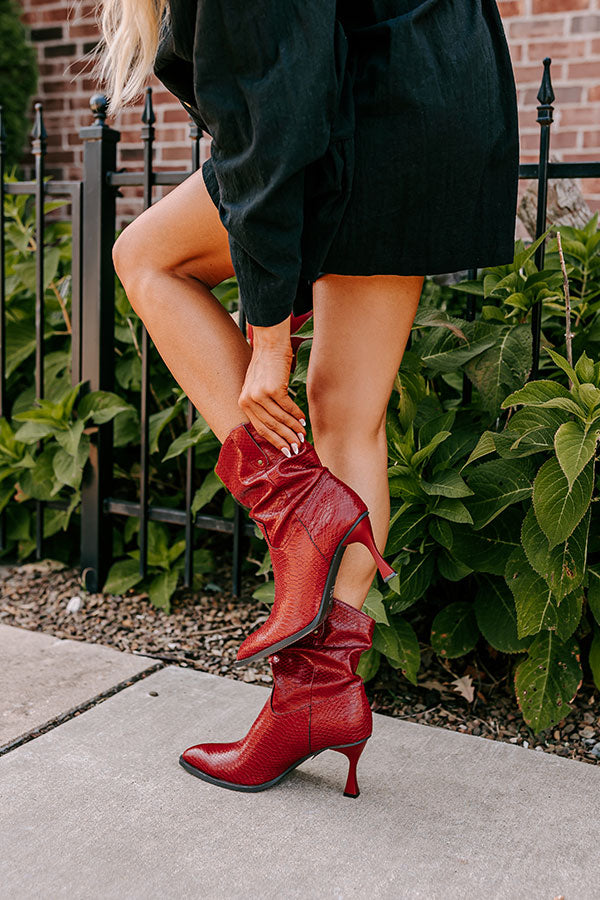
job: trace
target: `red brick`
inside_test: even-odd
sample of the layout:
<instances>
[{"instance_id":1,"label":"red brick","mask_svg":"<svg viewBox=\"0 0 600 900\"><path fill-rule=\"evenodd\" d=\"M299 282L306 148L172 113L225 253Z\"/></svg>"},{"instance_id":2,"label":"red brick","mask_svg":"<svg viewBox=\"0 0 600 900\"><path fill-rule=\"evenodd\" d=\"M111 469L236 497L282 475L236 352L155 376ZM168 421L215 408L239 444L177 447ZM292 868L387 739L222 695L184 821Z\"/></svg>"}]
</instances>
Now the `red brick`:
<instances>
[{"instance_id":1,"label":"red brick","mask_svg":"<svg viewBox=\"0 0 600 900\"><path fill-rule=\"evenodd\" d=\"M162 113L162 118L164 122L182 122L187 118L187 114L183 108L179 106L173 109L169 108L165 109Z\"/></svg>"},{"instance_id":2,"label":"red brick","mask_svg":"<svg viewBox=\"0 0 600 900\"><path fill-rule=\"evenodd\" d=\"M600 54L600 38L598 39L593 39L591 42L591 53L595 55L596 55Z\"/></svg>"},{"instance_id":3,"label":"red brick","mask_svg":"<svg viewBox=\"0 0 600 900\"><path fill-rule=\"evenodd\" d=\"M588 102L600 102L600 85L592 87L588 88Z\"/></svg>"},{"instance_id":4,"label":"red brick","mask_svg":"<svg viewBox=\"0 0 600 900\"><path fill-rule=\"evenodd\" d=\"M600 32L600 15L589 15L585 16L574 16L571 22L571 29L572 33L580 33L588 35L594 32Z\"/></svg>"},{"instance_id":5,"label":"red brick","mask_svg":"<svg viewBox=\"0 0 600 900\"><path fill-rule=\"evenodd\" d=\"M600 125L600 105L588 105L588 106L577 108L569 108L558 110L558 119L562 127L563 126Z\"/></svg>"},{"instance_id":6,"label":"red brick","mask_svg":"<svg viewBox=\"0 0 600 900\"><path fill-rule=\"evenodd\" d=\"M499 0L498 5L502 18L505 18L525 15L526 11L524 0Z\"/></svg>"},{"instance_id":7,"label":"red brick","mask_svg":"<svg viewBox=\"0 0 600 900\"><path fill-rule=\"evenodd\" d=\"M596 62L572 62L568 64L568 79L570 80L593 79L600 83L600 65Z\"/></svg>"},{"instance_id":8,"label":"red brick","mask_svg":"<svg viewBox=\"0 0 600 900\"><path fill-rule=\"evenodd\" d=\"M572 149L578 147L578 142L579 132L575 131L562 131L552 129L551 143L554 148L563 149Z\"/></svg>"},{"instance_id":9,"label":"red brick","mask_svg":"<svg viewBox=\"0 0 600 900\"><path fill-rule=\"evenodd\" d=\"M530 42L528 47L530 59L537 58L542 59L547 56L554 60L558 58L565 59L569 59L587 56L586 46L587 42L583 40L566 39L559 41L550 41Z\"/></svg>"},{"instance_id":10,"label":"red brick","mask_svg":"<svg viewBox=\"0 0 600 900\"><path fill-rule=\"evenodd\" d=\"M511 38L526 38L540 36L540 37L562 35L565 33L565 27L566 19L562 17L554 17L552 18L543 18L529 19L521 21L515 21L508 23L509 27L509 33Z\"/></svg>"},{"instance_id":11,"label":"red brick","mask_svg":"<svg viewBox=\"0 0 600 900\"><path fill-rule=\"evenodd\" d=\"M590 0L533 0L533 5L531 11L533 15L537 15L560 12L580 11L589 9L590 5Z\"/></svg>"},{"instance_id":12,"label":"red brick","mask_svg":"<svg viewBox=\"0 0 600 900\"><path fill-rule=\"evenodd\" d=\"M584 148L591 147L600 147L600 130L594 130L590 131L583 131L583 144ZM599 187L598 191L600 194L600 180L598 181Z\"/></svg>"}]
</instances>

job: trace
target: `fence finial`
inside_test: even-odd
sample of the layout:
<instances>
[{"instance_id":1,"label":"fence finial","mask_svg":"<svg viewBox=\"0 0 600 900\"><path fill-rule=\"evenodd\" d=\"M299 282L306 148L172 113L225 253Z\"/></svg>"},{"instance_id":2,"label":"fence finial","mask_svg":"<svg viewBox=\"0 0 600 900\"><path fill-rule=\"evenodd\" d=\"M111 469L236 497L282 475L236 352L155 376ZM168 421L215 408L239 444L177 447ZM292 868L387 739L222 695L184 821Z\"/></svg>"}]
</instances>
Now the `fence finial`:
<instances>
[{"instance_id":1,"label":"fence finial","mask_svg":"<svg viewBox=\"0 0 600 900\"><path fill-rule=\"evenodd\" d=\"M152 89L150 85L146 89L146 95L144 107L142 115L142 122L147 125L153 125L156 120L153 110L152 95Z\"/></svg>"},{"instance_id":2,"label":"fence finial","mask_svg":"<svg viewBox=\"0 0 600 900\"><path fill-rule=\"evenodd\" d=\"M550 70L551 58L547 56L543 61L544 71L539 91L537 95L537 98L542 108L550 107L556 98L552 87Z\"/></svg>"},{"instance_id":3,"label":"fence finial","mask_svg":"<svg viewBox=\"0 0 600 900\"><path fill-rule=\"evenodd\" d=\"M35 154L44 153L46 146L46 141L47 135L43 119L43 104L39 101L35 103L35 113L34 124L30 136L32 140L33 152Z\"/></svg>"},{"instance_id":4,"label":"fence finial","mask_svg":"<svg viewBox=\"0 0 600 900\"><path fill-rule=\"evenodd\" d=\"M108 102L108 98L103 93L99 92L92 95L89 101L90 108L95 118L93 124L96 125L104 125L107 114Z\"/></svg>"}]
</instances>

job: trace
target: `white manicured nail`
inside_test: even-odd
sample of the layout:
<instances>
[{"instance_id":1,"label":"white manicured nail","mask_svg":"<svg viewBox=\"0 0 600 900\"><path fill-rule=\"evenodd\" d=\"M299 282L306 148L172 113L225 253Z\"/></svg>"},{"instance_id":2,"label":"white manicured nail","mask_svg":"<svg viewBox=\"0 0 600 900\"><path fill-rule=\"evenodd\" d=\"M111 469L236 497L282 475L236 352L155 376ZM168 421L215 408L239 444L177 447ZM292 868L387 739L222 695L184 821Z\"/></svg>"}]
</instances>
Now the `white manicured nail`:
<instances>
[{"instance_id":1,"label":"white manicured nail","mask_svg":"<svg viewBox=\"0 0 600 900\"><path fill-rule=\"evenodd\" d=\"M298 436L301 443L303 443L305 439L303 434L301 433L299 433Z\"/></svg>"},{"instance_id":2,"label":"white manicured nail","mask_svg":"<svg viewBox=\"0 0 600 900\"><path fill-rule=\"evenodd\" d=\"M282 452L286 457L291 458L291 453L289 449L290 448L284 447L282 448Z\"/></svg>"},{"instance_id":3,"label":"white manicured nail","mask_svg":"<svg viewBox=\"0 0 600 900\"><path fill-rule=\"evenodd\" d=\"M294 443L291 444L292 448L295 455L297 455L299 451L298 445Z\"/></svg>"},{"instance_id":4,"label":"white manicured nail","mask_svg":"<svg viewBox=\"0 0 600 900\"><path fill-rule=\"evenodd\" d=\"M306 422L304 418L300 418L299 420L301 425L304 427L306 426Z\"/></svg>"}]
</instances>

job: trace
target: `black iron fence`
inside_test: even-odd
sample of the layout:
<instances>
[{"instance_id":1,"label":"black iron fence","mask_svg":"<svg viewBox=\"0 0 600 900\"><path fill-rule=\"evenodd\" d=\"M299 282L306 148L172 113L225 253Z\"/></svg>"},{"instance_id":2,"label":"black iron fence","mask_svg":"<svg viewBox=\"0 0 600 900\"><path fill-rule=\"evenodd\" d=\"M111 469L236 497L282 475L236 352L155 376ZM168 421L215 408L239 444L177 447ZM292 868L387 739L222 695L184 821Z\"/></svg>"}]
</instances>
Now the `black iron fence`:
<instances>
[{"instance_id":1,"label":"black iron fence","mask_svg":"<svg viewBox=\"0 0 600 900\"><path fill-rule=\"evenodd\" d=\"M120 133L106 124L106 97L96 93L89 102L95 121L79 130L84 147L83 181L44 181L46 138L41 102L36 104L32 143L36 175L30 182L4 182L5 136L0 113L0 416L8 416L6 393L5 282L4 257L4 193L34 195L36 211L35 388L38 399L44 397L44 203L47 197L67 199L72 223L72 384L84 381L85 389L114 391L115 356L113 340L115 284L112 251L116 230L116 203L120 187L142 187L144 209L152 203L153 187L178 185L200 167L200 129L190 123L191 163L190 171L153 171L154 118L151 91L148 87L142 116L143 170L132 172L117 168L117 150ZM192 512L193 486L193 446L186 453L184 510L149 504L149 335L143 328L140 409L140 481L139 502L112 497L113 437L112 422L92 428L90 457L84 473L81 502L80 562L84 586L92 592L101 589L112 560L111 514L140 517L140 572L146 575L149 519L185 527L185 546L184 586L191 586L196 528L223 532L233 535L233 592L239 596L244 536L253 534L253 526L246 519L242 508L236 504L233 519ZM549 58L545 58L536 117L540 127L539 162L520 165L519 178L538 181L536 239L546 228L548 181L553 178L600 178L600 162L576 163L549 161L550 138L555 98L551 82ZM531 377L537 377L540 357L541 309L538 303L532 314L533 360ZM61 506L50 501L36 501L36 559L43 557L43 506ZM477 298L469 295L466 302L465 317L471 320L477 315ZM544 266L544 242L536 250L535 261L539 270ZM196 410L188 400L187 427L192 427ZM5 547L4 516L0 517L0 547ZM469 401L470 383L465 381L463 399ZM477 278L477 269L470 269L467 277ZM244 317L240 311L240 327L245 331Z\"/></svg>"}]
</instances>

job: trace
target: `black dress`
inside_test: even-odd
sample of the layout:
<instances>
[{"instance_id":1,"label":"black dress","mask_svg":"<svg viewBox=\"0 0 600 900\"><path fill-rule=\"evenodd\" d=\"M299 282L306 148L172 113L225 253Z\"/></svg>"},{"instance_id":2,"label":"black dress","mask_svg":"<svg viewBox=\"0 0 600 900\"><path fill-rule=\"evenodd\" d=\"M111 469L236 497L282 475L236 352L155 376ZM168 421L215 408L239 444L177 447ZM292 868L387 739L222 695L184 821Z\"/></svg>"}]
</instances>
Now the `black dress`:
<instances>
[{"instance_id":1,"label":"black dress","mask_svg":"<svg viewBox=\"0 0 600 900\"><path fill-rule=\"evenodd\" d=\"M307 287L322 274L436 274L511 262L513 256L519 153L516 89L507 43L495 0L312 0L170 0L170 20L160 42L154 66L155 74L186 107L194 120L212 136L211 158L203 164L203 177L229 236L232 259L247 320L254 325L273 325L306 307Z\"/></svg>"}]
</instances>

